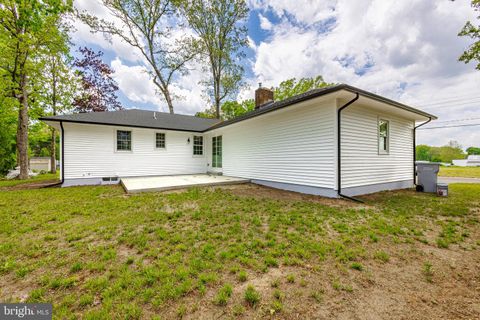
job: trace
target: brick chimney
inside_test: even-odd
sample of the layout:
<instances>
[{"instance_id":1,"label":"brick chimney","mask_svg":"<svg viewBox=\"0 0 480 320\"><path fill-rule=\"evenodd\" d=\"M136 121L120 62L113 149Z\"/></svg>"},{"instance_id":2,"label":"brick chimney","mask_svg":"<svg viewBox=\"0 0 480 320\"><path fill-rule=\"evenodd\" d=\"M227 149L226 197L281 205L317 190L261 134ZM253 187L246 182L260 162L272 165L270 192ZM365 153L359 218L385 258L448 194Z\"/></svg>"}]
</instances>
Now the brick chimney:
<instances>
[{"instance_id":1,"label":"brick chimney","mask_svg":"<svg viewBox=\"0 0 480 320\"><path fill-rule=\"evenodd\" d=\"M274 101L274 95L273 91L267 88L263 87L261 83L259 83L259 87L255 92L255 109L259 109L260 108L267 103L270 102Z\"/></svg>"}]
</instances>

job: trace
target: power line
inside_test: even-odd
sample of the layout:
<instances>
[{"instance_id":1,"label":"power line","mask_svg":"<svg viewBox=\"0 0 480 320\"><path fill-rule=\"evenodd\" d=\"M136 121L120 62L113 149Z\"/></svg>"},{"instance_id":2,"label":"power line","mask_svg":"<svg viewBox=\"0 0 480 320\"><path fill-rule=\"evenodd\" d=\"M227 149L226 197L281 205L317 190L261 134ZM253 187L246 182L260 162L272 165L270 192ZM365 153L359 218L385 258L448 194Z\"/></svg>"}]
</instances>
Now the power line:
<instances>
[{"instance_id":1,"label":"power line","mask_svg":"<svg viewBox=\"0 0 480 320\"><path fill-rule=\"evenodd\" d=\"M456 122L467 121L476 120L480 120L480 117L472 117L474 118L457 119L442 121L435 121L435 124L444 123Z\"/></svg>"},{"instance_id":2,"label":"power line","mask_svg":"<svg viewBox=\"0 0 480 320\"><path fill-rule=\"evenodd\" d=\"M447 103L467 102L474 101L478 101L480 98L480 96L476 96L478 97L474 97L466 99L457 99L453 98L451 99L447 99L435 101L426 101L423 103L416 102L416 104L421 105L427 106L428 105L439 105Z\"/></svg>"},{"instance_id":3,"label":"power line","mask_svg":"<svg viewBox=\"0 0 480 320\"><path fill-rule=\"evenodd\" d=\"M418 130L427 130L431 129L448 128L463 127L476 126L480 126L480 123L475 123L477 124L467 124L459 125L445 126L429 127L425 127L417 129Z\"/></svg>"},{"instance_id":4,"label":"power line","mask_svg":"<svg viewBox=\"0 0 480 320\"><path fill-rule=\"evenodd\" d=\"M480 98L480 96L476 95L470 96L463 95L465 96L452 96L440 99L426 99L418 100L414 103L416 104L420 104L427 103L427 104L432 103L448 101L455 100L465 100L476 99Z\"/></svg>"},{"instance_id":5,"label":"power line","mask_svg":"<svg viewBox=\"0 0 480 320\"><path fill-rule=\"evenodd\" d=\"M475 107L475 104L480 104L480 101L476 103L471 103L453 104L446 105L432 106L428 106L426 107L420 106L420 108L425 109L429 109L434 110L447 108L464 107Z\"/></svg>"}]
</instances>

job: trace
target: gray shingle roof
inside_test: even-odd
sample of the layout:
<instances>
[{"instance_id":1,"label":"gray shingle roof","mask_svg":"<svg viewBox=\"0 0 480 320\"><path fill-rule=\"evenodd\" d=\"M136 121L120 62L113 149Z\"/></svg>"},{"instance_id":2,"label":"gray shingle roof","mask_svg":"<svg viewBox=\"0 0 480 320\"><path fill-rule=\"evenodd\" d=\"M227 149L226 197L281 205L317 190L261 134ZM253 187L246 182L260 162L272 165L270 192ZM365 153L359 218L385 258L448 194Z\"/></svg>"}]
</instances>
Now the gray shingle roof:
<instances>
[{"instance_id":1,"label":"gray shingle roof","mask_svg":"<svg viewBox=\"0 0 480 320\"><path fill-rule=\"evenodd\" d=\"M218 123L209 128L210 130L222 127L241 121L255 117L269 112L278 110L291 105L304 101L341 90L345 90L354 93L359 93L359 95L383 102L408 111L419 114L428 118L437 119L437 117L433 115L406 105L363 90L346 84L335 85L311 90L284 100L272 102L266 104L260 108L244 114L236 118Z\"/></svg>"},{"instance_id":2,"label":"gray shingle roof","mask_svg":"<svg viewBox=\"0 0 480 320\"><path fill-rule=\"evenodd\" d=\"M249 112L234 119L221 122L219 119L208 119L192 116L166 113L134 109L107 112L85 113L64 115L47 117L40 118L40 120L98 124L160 129L199 132L202 132L222 127L245 120L270 112L278 110L291 105L341 90L345 90L354 93L358 93L362 96L389 104L398 108L418 114L428 118L437 119L437 117L433 115L406 105L383 97L355 87L344 84L340 84L332 86L311 90L302 94L280 101L272 102L265 105L258 109Z\"/></svg>"},{"instance_id":3,"label":"gray shingle roof","mask_svg":"<svg viewBox=\"0 0 480 320\"><path fill-rule=\"evenodd\" d=\"M50 121L56 121L80 123L86 123L108 125L149 128L184 131L200 132L204 131L220 121L217 119L208 119L192 116L142 110L134 109L127 109L118 111L98 112L82 113L43 117L39 120Z\"/></svg>"}]
</instances>

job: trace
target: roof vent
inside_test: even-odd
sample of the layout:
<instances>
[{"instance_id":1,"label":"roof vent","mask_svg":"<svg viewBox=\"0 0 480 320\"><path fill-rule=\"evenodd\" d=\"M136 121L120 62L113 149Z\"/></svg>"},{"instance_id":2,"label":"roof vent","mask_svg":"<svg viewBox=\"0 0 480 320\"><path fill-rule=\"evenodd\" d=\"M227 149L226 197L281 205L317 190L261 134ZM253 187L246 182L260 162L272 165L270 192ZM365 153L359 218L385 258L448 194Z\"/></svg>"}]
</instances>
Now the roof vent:
<instances>
[{"instance_id":1,"label":"roof vent","mask_svg":"<svg viewBox=\"0 0 480 320\"><path fill-rule=\"evenodd\" d=\"M156 112L154 112L153 117L155 120L157 119L156 114Z\"/></svg>"}]
</instances>

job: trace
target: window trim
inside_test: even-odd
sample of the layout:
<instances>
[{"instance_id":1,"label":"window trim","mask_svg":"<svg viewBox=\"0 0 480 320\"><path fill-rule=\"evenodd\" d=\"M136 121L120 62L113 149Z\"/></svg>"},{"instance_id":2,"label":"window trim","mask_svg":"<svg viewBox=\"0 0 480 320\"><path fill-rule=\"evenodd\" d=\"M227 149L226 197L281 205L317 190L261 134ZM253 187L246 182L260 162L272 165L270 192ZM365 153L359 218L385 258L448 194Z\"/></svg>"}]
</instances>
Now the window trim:
<instances>
[{"instance_id":1,"label":"window trim","mask_svg":"<svg viewBox=\"0 0 480 320\"><path fill-rule=\"evenodd\" d=\"M205 157L205 137L202 135L193 135L192 138L192 156L200 158ZM194 153L195 147L195 137L201 137L202 139L202 154L196 154Z\"/></svg>"},{"instance_id":2,"label":"window trim","mask_svg":"<svg viewBox=\"0 0 480 320\"><path fill-rule=\"evenodd\" d=\"M133 130L119 129L115 129L114 132L114 152L117 153L133 153ZM130 132L130 150L119 150L118 147L118 131L123 131Z\"/></svg>"},{"instance_id":3,"label":"window trim","mask_svg":"<svg viewBox=\"0 0 480 320\"><path fill-rule=\"evenodd\" d=\"M154 150L160 151L164 151L167 150L167 133L163 131L154 131L154 137L153 142ZM164 134L164 146L163 148L159 147L157 147L157 133L160 133Z\"/></svg>"},{"instance_id":4,"label":"window trim","mask_svg":"<svg viewBox=\"0 0 480 320\"><path fill-rule=\"evenodd\" d=\"M390 120L387 119L383 117L378 117L377 120L377 150L379 155L388 155L390 152ZM382 150L380 147L380 141L381 137L380 132L380 121L383 121L387 123L386 142L386 150Z\"/></svg>"}]
</instances>

